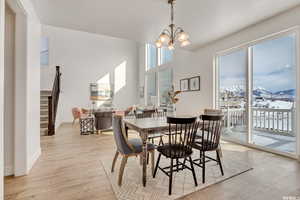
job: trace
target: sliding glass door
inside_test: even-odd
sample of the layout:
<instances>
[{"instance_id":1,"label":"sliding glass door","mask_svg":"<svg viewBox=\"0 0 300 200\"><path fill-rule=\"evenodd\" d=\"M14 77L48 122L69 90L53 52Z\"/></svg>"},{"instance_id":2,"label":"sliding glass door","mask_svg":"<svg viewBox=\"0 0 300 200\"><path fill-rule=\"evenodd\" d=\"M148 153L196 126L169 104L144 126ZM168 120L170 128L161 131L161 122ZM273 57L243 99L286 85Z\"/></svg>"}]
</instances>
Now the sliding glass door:
<instances>
[{"instance_id":1,"label":"sliding glass door","mask_svg":"<svg viewBox=\"0 0 300 200\"><path fill-rule=\"evenodd\" d=\"M252 77L253 81L252 94L252 127L251 142L254 144L282 152L295 153L296 149L295 115L296 74L296 34L291 34L274 39L265 41L252 46L253 73Z\"/></svg>"},{"instance_id":2,"label":"sliding glass door","mask_svg":"<svg viewBox=\"0 0 300 200\"><path fill-rule=\"evenodd\" d=\"M219 96L219 106L223 111L225 115L225 122L224 137L225 137L245 142L247 141L247 132L248 128L247 119L247 108L247 77L247 49L241 49L236 51L235 51L219 57L219 89L220 87Z\"/></svg>"},{"instance_id":3,"label":"sliding glass door","mask_svg":"<svg viewBox=\"0 0 300 200\"><path fill-rule=\"evenodd\" d=\"M257 146L269 150L285 153L296 154L296 134L296 85L297 63L296 40L296 34L289 33L244 46L227 52L217 57L218 88L217 101L217 106L222 109L225 116L223 138Z\"/></svg>"}]
</instances>

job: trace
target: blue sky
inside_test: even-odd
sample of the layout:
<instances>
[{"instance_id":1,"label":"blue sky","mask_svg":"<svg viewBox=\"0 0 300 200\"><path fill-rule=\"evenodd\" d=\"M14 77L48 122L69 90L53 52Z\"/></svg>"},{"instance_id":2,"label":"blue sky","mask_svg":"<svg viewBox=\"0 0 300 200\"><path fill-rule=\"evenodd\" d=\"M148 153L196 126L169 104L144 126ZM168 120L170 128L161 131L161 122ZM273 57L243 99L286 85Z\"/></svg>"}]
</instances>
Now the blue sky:
<instances>
[{"instance_id":1,"label":"blue sky","mask_svg":"<svg viewBox=\"0 0 300 200\"><path fill-rule=\"evenodd\" d=\"M291 35L272 40L268 40L253 46L253 82L254 88L261 87L273 92L295 88L295 73L296 65L295 36ZM245 50L239 50L228 55L220 57L219 64L220 62L220 67L221 87L228 88L239 85L245 85L246 65L247 59Z\"/></svg>"}]
</instances>

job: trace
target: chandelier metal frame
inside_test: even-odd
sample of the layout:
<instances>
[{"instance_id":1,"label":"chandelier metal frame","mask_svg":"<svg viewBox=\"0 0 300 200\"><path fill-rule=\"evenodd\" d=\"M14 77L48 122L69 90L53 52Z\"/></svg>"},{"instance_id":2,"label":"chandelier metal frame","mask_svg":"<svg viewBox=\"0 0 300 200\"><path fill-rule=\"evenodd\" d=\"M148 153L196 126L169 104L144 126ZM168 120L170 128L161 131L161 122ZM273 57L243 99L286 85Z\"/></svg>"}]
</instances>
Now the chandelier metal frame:
<instances>
[{"instance_id":1,"label":"chandelier metal frame","mask_svg":"<svg viewBox=\"0 0 300 200\"><path fill-rule=\"evenodd\" d=\"M182 47L185 46L189 45L190 43L188 34L180 27L176 27L175 23L174 22L174 5L176 0L168 0L168 4L170 4L171 12L171 22L168 28L163 29L163 30L158 39L155 43L158 48L162 47L163 46L168 46L169 49L172 50L175 48L175 44L176 42L180 42Z\"/></svg>"}]
</instances>

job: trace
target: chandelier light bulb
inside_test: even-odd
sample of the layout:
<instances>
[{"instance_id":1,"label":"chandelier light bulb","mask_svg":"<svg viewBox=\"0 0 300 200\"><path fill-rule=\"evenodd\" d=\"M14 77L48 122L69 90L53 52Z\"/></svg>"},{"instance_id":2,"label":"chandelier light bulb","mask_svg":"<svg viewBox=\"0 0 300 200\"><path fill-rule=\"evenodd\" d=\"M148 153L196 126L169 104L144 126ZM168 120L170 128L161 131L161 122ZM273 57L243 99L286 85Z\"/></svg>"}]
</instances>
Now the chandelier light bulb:
<instances>
[{"instance_id":1,"label":"chandelier light bulb","mask_svg":"<svg viewBox=\"0 0 300 200\"><path fill-rule=\"evenodd\" d=\"M162 43L161 40L157 40L155 43L155 44L157 48L161 48L162 47Z\"/></svg>"},{"instance_id":2,"label":"chandelier light bulb","mask_svg":"<svg viewBox=\"0 0 300 200\"><path fill-rule=\"evenodd\" d=\"M181 42L181 47L184 47L190 45L192 43L188 40L185 40Z\"/></svg>"},{"instance_id":3,"label":"chandelier light bulb","mask_svg":"<svg viewBox=\"0 0 300 200\"><path fill-rule=\"evenodd\" d=\"M167 44L169 42L170 38L166 33L162 33L159 38L159 39L162 43Z\"/></svg>"},{"instance_id":4,"label":"chandelier light bulb","mask_svg":"<svg viewBox=\"0 0 300 200\"><path fill-rule=\"evenodd\" d=\"M182 31L178 33L178 37L177 38L179 42L183 42L187 40L188 40L189 36L186 32Z\"/></svg>"},{"instance_id":5,"label":"chandelier light bulb","mask_svg":"<svg viewBox=\"0 0 300 200\"><path fill-rule=\"evenodd\" d=\"M169 50L174 50L175 49L174 45L175 44L170 41L168 47Z\"/></svg>"}]
</instances>

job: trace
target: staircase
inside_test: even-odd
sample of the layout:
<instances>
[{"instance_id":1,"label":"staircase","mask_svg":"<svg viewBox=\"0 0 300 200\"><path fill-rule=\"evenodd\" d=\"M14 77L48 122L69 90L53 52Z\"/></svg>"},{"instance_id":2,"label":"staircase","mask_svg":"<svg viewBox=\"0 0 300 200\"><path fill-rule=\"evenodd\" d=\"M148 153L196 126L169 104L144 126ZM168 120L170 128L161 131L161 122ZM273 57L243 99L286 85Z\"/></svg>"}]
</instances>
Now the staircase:
<instances>
[{"instance_id":1,"label":"staircase","mask_svg":"<svg viewBox=\"0 0 300 200\"><path fill-rule=\"evenodd\" d=\"M40 130L41 136L44 136L48 134L48 97L51 96L51 91L49 90L41 90L40 95Z\"/></svg>"},{"instance_id":2,"label":"staircase","mask_svg":"<svg viewBox=\"0 0 300 200\"><path fill-rule=\"evenodd\" d=\"M56 73L54 79L52 90L48 91L49 90L42 90L40 93L40 116L40 127L41 135L45 135L50 136L55 135L55 123L56 117L59 98L60 92L61 78L60 67L56 65Z\"/></svg>"}]
</instances>

